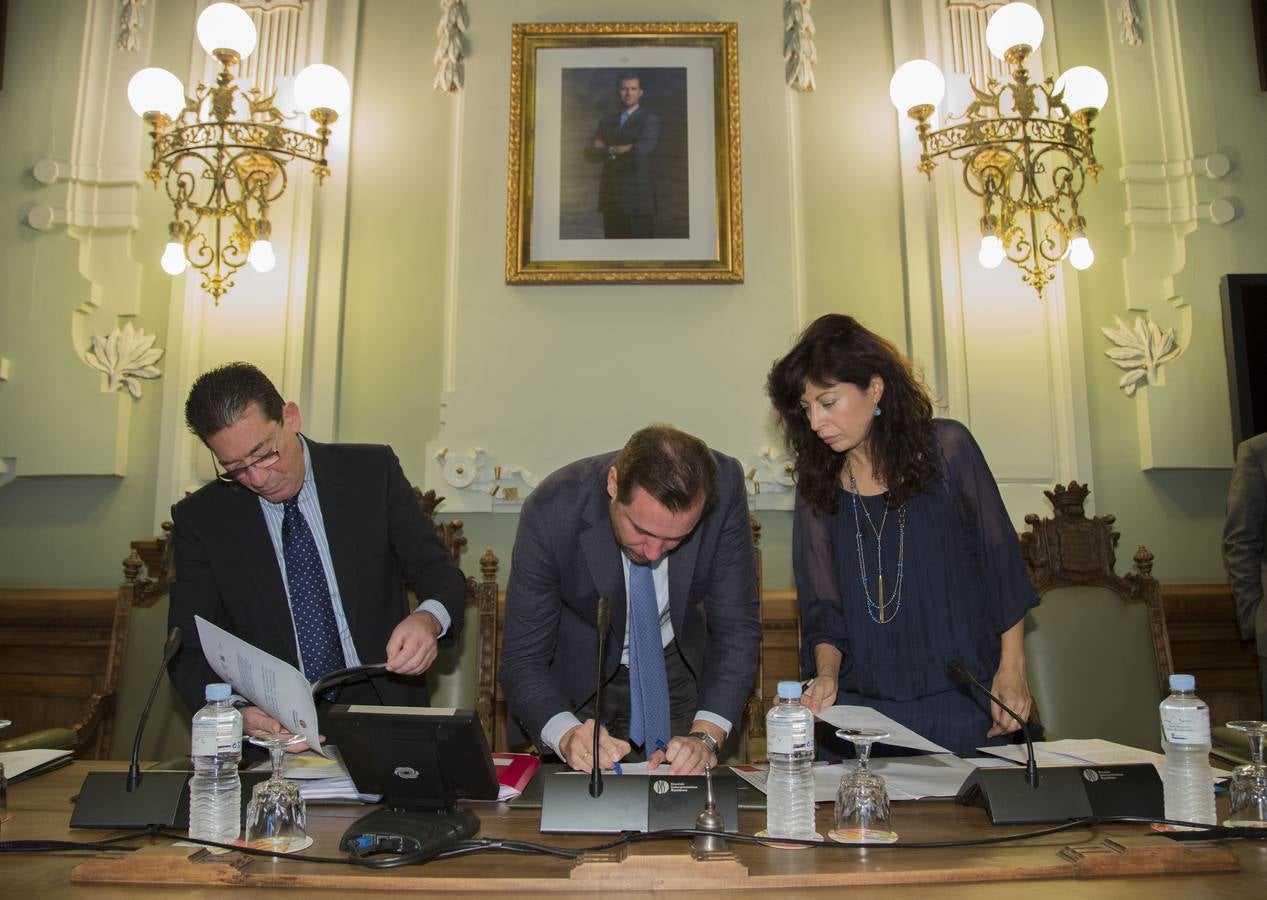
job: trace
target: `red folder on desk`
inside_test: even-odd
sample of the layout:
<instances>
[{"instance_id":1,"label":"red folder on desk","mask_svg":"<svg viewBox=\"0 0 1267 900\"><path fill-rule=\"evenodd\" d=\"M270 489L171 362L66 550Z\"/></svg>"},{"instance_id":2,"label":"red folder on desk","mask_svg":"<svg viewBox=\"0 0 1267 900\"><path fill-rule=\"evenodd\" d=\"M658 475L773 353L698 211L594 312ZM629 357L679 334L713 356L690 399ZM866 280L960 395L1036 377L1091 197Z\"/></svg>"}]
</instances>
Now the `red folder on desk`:
<instances>
[{"instance_id":1,"label":"red folder on desk","mask_svg":"<svg viewBox=\"0 0 1267 900\"><path fill-rule=\"evenodd\" d=\"M509 800L520 795L540 766L540 758L531 754L509 753L491 753L495 771L500 785L499 800Z\"/></svg>"}]
</instances>

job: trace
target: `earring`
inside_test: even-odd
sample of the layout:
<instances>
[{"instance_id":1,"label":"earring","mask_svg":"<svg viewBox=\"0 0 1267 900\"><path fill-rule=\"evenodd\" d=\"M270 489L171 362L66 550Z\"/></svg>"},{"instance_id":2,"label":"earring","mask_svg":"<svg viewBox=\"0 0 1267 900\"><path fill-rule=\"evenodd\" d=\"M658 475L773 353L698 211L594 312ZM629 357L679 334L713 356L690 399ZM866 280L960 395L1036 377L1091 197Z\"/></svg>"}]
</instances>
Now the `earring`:
<instances>
[{"instance_id":1,"label":"earring","mask_svg":"<svg viewBox=\"0 0 1267 900\"><path fill-rule=\"evenodd\" d=\"M875 417L879 417L881 414L881 410L878 405L873 407L873 411L872 415Z\"/></svg>"}]
</instances>

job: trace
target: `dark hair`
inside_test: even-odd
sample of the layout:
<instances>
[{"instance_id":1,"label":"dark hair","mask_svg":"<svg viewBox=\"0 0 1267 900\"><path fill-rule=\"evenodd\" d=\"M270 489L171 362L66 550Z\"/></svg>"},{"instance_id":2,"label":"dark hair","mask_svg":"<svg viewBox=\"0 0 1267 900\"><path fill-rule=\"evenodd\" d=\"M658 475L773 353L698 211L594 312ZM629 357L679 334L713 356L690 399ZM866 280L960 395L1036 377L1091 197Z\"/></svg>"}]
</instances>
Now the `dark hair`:
<instances>
[{"instance_id":1,"label":"dark hair","mask_svg":"<svg viewBox=\"0 0 1267 900\"><path fill-rule=\"evenodd\" d=\"M706 508L716 502L718 495L716 464L713 454L700 439L667 425L653 424L634 433L620 452L615 463L617 474L617 502L629 503L634 487L640 487L659 503L672 512L681 512L688 509L703 496Z\"/></svg>"},{"instance_id":2,"label":"dark hair","mask_svg":"<svg viewBox=\"0 0 1267 900\"><path fill-rule=\"evenodd\" d=\"M641 78L636 72L628 71L622 73L618 79L618 85L628 80L636 80L639 84L639 89L642 89Z\"/></svg>"},{"instance_id":3,"label":"dark hair","mask_svg":"<svg viewBox=\"0 0 1267 900\"><path fill-rule=\"evenodd\" d=\"M233 362L208 371L197 378L191 388L185 404L185 421L190 430L205 443L207 439L237 421L251 403L256 403L267 419L278 422L282 420L283 399L271 381L256 366L243 362Z\"/></svg>"},{"instance_id":4,"label":"dark hair","mask_svg":"<svg viewBox=\"0 0 1267 900\"><path fill-rule=\"evenodd\" d=\"M871 332L849 315L830 314L822 316L805 329L790 352L773 365L767 380L767 391L777 412L788 449L794 457L797 489L818 515L829 514L838 510L840 477L845 455L834 451L816 436L800 403L807 382L824 385L850 383L865 391L876 374L885 382L879 406L882 414L873 419L867 438L868 452L875 476L887 485L889 506L898 507L910 497L927 489L939 474L932 443L932 401L911 363L891 342Z\"/></svg>"}]
</instances>

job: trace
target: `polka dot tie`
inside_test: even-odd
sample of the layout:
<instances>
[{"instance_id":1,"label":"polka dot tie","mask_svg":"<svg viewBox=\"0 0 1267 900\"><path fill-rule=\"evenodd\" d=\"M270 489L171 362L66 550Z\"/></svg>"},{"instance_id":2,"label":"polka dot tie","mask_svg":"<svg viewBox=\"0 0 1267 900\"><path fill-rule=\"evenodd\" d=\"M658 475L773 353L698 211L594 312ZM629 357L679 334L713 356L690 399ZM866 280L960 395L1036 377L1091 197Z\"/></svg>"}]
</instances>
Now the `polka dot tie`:
<instances>
[{"instance_id":1,"label":"polka dot tie","mask_svg":"<svg viewBox=\"0 0 1267 900\"><path fill-rule=\"evenodd\" d=\"M667 742L670 738L669 699L659 612L652 571L648 566L631 563L629 569L629 668L631 704L630 736L634 744L642 746L648 756L655 750L657 741Z\"/></svg>"},{"instance_id":2,"label":"polka dot tie","mask_svg":"<svg viewBox=\"0 0 1267 900\"><path fill-rule=\"evenodd\" d=\"M296 629L305 676L313 683L330 672L346 667L333 610L331 594L314 538L299 507L297 495L284 503L282 541L291 611Z\"/></svg>"}]
</instances>

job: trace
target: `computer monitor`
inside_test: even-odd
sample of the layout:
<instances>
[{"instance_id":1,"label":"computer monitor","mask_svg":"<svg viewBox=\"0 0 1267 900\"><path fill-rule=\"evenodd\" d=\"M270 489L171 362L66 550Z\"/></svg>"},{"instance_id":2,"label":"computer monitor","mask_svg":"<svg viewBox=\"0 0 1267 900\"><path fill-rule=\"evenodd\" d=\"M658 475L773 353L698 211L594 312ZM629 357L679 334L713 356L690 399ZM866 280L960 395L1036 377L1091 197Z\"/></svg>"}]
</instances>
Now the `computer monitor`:
<instances>
[{"instance_id":1,"label":"computer monitor","mask_svg":"<svg viewBox=\"0 0 1267 900\"><path fill-rule=\"evenodd\" d=\"M389 807L414 811L442 812L452 810L457 799L497 800L499 787L492 758L478 717L473 711L448 708L351 705L336 705L329 714L340 753L359 792L383 795L383 802Z\"/></svg>"}]
</instances>

